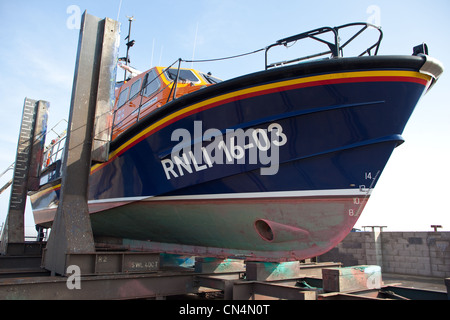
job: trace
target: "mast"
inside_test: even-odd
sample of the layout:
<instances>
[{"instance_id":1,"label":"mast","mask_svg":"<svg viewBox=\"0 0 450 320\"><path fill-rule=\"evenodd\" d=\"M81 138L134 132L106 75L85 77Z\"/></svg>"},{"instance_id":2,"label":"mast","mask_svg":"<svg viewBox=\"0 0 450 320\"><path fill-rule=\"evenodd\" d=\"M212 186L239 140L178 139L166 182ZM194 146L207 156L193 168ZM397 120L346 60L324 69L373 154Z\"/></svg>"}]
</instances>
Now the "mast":
<instances>
[{"instance_id":1,"label":"mast","mask_svg":"<svg viewBox=\"0 0 450 320\"><path fill-rule=\"evenodd\" d=\"M131 38L131 29L132 23L135 19L134 20L134 16L129 17L127 16L129 23L129 29L128 36L124 39L129 41L126 43L127 49L125 63L127 67L129 63L129 52L130 48L134 46L135 42L135 40L130 40ZM126 81L127 75L127 70L125 69L124 77L124 81Z\"/></svg>"}]
</instances>

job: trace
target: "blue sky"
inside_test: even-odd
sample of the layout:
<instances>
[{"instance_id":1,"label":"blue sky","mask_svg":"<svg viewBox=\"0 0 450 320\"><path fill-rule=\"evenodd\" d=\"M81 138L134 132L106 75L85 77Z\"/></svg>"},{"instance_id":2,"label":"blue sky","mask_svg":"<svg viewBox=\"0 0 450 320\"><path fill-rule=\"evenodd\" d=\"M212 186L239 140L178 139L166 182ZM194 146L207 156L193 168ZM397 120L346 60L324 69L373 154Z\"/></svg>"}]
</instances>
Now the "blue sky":
<instances>
[{"instance_id":1,"label":"blue sky","mask_svg":"<svg viewBox=\"0 0 450 320\"><path fill-rule=\"evenodd\" d=\"M192 1L166 0L140 1L135 0L91 1L24 1L0 1L0 173L14 161L24 97L43 99L51 102L49 128L68 116L79 31L73 27L79 21L76 9L101 17L118 18L122 25L121 55L125 55L124 39L128 31L127 16L134 16L132 38L137 41L131 52L132 65L144 71L154 65L169 65L177 59L206 59L233 55L261 48L281 38L323 26L334 26L357 21L380 23L385 35L379 54L411 54L413 46L426 41L432 56L449 66L450 45L448 39L450 4L448 0L419 1L415 0L363 1L350 0L313 2L309 1L229 0L200 0ZM449 74L444 73L437 85L421 100L403 135L406 142L394 152L357 226L372 225L385 225L392 231L431 230L430 224L442 224L445 230L450 230L450 209L445 200L448 195L450 152ZM222 64L202 64L195 67L225 79L264 69L263 55L256 55L239 60L232 60ZM0 224L5 220L10 193L9 189L0 196ZM35 229L29 202L26 217L27 230ZM0 181L1 186L12 176L5 175Z\"/></svg>"}]
</instances>

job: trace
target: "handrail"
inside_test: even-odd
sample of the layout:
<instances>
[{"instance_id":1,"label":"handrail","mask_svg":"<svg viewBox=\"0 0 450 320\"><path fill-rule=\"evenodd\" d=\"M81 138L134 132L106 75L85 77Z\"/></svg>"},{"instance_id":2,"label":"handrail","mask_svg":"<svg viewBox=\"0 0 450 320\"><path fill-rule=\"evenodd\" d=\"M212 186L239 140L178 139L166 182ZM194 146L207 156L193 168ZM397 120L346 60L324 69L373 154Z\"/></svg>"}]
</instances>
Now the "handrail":
<instances>
[{"instance_id":1,"label":"handrail","mask_svg":"<svg viewBox=\"0 0 450 320\"><path fill-rule=\"evenodd\" d=\"M265 69L276 67L317 57L331 54L331 58L336 58L343 57L343 49L365 31L369 28L373 28L379 32L378 40L372 45L361 53L359 56L362 56L366 54L371 55L373 49L375 49L374 55L377 55L383 35L381 28L371 24L359 22L357 23L351 23L335 27L325 27L319 28L306 32L279 40L265 49ZM309 38L325 44L326 44L330 50L290 60L277 62L268 64L268 52L271 48L282 45L286 46L290 43ZM339 30L346 28L354 27L357 26L361 26L362 28L356 32L342 45L340 43ZM335 43L329 42L317 36L332 32Z\"/></svg>"},{"instance_id":2,"label":"handrail","mask_svg":"<svg viewBox=\"0 0 450 320\"><path fill-rule=\"evenodd\" d=\"M180 74L181 65L182 59L180 59L182 58L178 59L178 67L176 77L173 81L174 85L172 87L167 100L166 103L168 103L173 91L173 95L172 100L175 100L176 98L176 93L178 85L178 82ZM169 70L169 68L164 69L167 70Z\"/></svg>"},{"instance_id":3,"label":"handrail","mask_svg":"<svg viewBox=\"0 0 450 320\"><path fill-rule=\"evenodd\" d=\"M164 68L153 80L147 83L148 73L144 76L143 80L143 84L140 90L140 99L139 106L137 110L138 113L137 118L137 122L141 121L140 120L141 109L143 105L150 101L156 96L163 91L169 86L173 84L168 98L166 102L167 104L170 100L171 96L173 96L171 100L175 100L176 90L178 85L179 71L181 67L181 63L182 59L178 59L168 67ZM164 73L175 65L179 61L177 76L173 83L171 83L168 85L164 86L152 94L148 98L144 94L146 88L154 82L161 78ZM118 111L124 107L128 103L136 98L130 96L123 104L123 105L113 111L112 127L111 136L113 133L113 129L119 125L123 123L130 117L134 116L134 112L128 115L122 119L119 123L115 124L116 115ZM144 97L146 98L144 103Z\"/></svg>"},{"instance_id":4,"label":"handrail","mask_svg":"<svg viewBox=\"0 0 450 320\"><path fill-rule=\"evenodd\" d=\"M13 163L9 165L7 169L6 169L0 174L0 178L4 176L2 175L5 175L9 170L13 170L15 165L15 162L13 162Z\"/></svg>"},{"instance_id":5,"label":"handrail","mask_svg":"<svg viewBox=\"0 0 450 320\"><path fill-rule=\"evenodd\" d=\"M44 158L42 164L41 171L43 172L46 168L50 167L54 162L55 164L58 160L62 160L66 141L66 137L65 133L61 133L59 137L51 141L51 144L46 147L44 153Z\"/></svg>"}]
</instances>

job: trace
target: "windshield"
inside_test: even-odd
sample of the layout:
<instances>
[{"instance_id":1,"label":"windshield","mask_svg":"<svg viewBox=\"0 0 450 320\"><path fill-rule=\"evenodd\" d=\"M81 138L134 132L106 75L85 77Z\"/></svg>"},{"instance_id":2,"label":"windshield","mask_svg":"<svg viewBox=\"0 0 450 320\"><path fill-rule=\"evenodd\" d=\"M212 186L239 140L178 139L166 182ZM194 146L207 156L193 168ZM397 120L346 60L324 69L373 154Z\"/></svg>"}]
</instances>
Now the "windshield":
<instances>
[{"instance_id":1,"label":"windshield","mask_svg":"<svg viewBox=\"0 0 450 320\"><path fill-rule=\"evenodd\" d=\"M191 70L188 70L180 69L179 77L179 81L183 81L198 82L200 81L196 76ZM177 75L178 69L174 68L173 68L166 70L166 77L171 80L173 81L175 80Z\"/></svg>"}]
</instances>

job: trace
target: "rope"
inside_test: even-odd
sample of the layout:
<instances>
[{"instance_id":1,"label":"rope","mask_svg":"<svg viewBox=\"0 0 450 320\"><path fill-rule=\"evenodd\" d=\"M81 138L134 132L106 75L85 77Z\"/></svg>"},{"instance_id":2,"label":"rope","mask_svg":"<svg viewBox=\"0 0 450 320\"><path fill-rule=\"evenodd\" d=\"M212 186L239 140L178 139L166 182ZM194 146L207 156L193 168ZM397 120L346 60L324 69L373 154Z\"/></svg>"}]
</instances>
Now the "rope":
<instances>
[{"instance_id":1,"label":"rope","mask_svg":"<svg viewBox=\"0 0 450 320\"><path fill-rule=\"evenodd\" d=\"M187 60L181 59L181 61L188 63L194 63L211 62L225 60L232 59L240 57L257 53L266 49L267 48L262 48L254 51L241 54L227 57L211 59L197 60Z\"/></svg>"}]
</instances>

